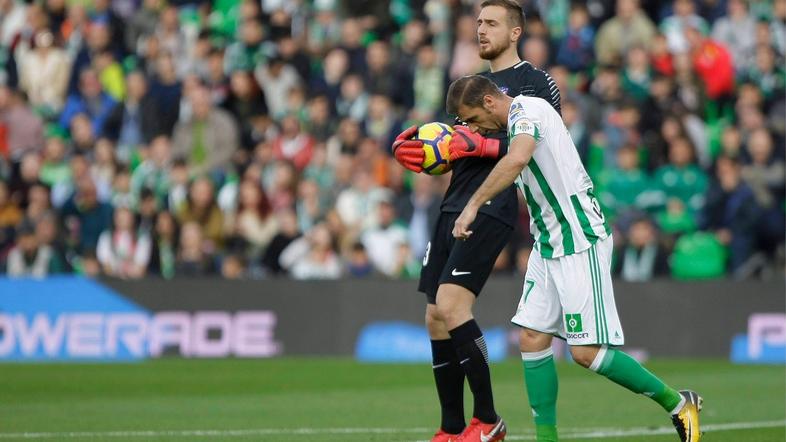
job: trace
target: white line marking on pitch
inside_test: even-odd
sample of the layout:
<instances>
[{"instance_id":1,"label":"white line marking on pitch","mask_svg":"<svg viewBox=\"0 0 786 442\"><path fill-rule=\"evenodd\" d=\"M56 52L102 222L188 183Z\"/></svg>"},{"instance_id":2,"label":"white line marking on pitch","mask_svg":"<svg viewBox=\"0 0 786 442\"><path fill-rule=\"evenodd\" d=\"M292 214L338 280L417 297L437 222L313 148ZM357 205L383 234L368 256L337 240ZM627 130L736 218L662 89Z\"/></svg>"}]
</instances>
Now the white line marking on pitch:
<instances>
[{"instance_id":1,"label":"white line marking on pitch","mask_svg":"<svg viewBox=\"0 0 786 442\"><path fill-rule=\"evenodd\" d=\"M81 432L32 432L0 433L0 439L95 438L106 438L185 437L238 437L276 435L369 434L389 434L428 433L433 429L427 428L297 428L291 429L279 428L272 429L218 430L172 430ZM624 429L620 428L588 429L565 429L560 439L597 439L609 437L642 436L650 436L673 433L674 429L670 427L649 428L640 427ZM786 426L786 420L776 421L744 422L702 425L702 430L706 432L779 427ZM533 435L508 435L507 440L535 440Z\"/></svg>"}]
</instances>

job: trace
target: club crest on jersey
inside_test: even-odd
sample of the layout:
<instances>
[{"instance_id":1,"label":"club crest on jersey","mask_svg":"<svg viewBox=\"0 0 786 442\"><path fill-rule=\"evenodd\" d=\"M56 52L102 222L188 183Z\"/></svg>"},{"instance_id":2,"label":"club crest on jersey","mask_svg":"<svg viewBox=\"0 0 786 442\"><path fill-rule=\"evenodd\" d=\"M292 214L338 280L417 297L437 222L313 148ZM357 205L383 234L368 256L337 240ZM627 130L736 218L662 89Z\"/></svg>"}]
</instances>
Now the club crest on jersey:
<instances>
[{"instance_id":1,"label":"club crest on jersey","mask_svg":"<svg viewBox=\"0 0 786 442\"><path fill-rule=\"evenodd\" d=\"M504 87L499 87L500 91L506 94L507 94L508 90L509 90L508 87L506 87L502 86Z\"/></svg>"}]
</instances>

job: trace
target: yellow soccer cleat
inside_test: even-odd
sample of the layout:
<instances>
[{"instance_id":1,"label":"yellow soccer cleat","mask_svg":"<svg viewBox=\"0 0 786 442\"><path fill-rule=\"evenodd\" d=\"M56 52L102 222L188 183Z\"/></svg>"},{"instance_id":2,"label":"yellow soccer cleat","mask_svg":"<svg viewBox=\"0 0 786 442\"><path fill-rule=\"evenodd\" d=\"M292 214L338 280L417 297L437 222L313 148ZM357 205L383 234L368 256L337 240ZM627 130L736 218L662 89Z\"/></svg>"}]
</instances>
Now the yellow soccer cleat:
<instances>
[{"instance_id":1,"label":"yellow soccer cleat","mask_svg":"<svg viewBox=\"0 0 786 442\"><path fill-rule=\"evenodd\" d=\"M676 414L672 415L672 421L680 437L680 442L699 442L701 437L699 418L699 412L701 411L703 400L696 392L688 390L682 390L679 392L685 399L685 404Z\"/></svg>"}]
</instances>

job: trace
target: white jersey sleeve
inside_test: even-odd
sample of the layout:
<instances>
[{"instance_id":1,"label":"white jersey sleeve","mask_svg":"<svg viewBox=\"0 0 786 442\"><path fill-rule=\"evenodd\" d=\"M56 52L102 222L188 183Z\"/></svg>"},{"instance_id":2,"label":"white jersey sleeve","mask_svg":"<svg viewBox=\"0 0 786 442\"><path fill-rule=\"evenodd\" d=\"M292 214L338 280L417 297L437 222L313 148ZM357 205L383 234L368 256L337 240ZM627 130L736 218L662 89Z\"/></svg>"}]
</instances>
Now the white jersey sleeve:
<instances>
[{"instance_id":1,"label":"white jersey sleeve","mask_svg":"<svg viewBox=\"0 0 786 442\"><path fill-rule=\"evenodd\" d=\"M544 258L555 258L580 252L589 248L598 240L608 236L610 231L593 192L593 183L582 164L574 144L559 114L543 99L536 97L516 96L508 113L508 129L509 139L522 135L532 136L537 143L532 157L516 181L527 201L531 222L530 229L535 239L535 246Z\"/></svg>"}]
</instances>

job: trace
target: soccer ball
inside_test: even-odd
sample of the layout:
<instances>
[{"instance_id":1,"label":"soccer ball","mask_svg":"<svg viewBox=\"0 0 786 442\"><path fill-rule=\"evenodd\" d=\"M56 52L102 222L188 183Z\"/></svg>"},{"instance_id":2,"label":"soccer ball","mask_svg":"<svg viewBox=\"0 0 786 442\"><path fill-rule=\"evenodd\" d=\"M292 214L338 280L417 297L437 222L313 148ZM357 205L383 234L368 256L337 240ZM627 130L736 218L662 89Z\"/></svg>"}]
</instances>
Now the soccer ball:
<instances>
[{"instance_id":1,"label":"soccer ball","mask_svg":"<svg viewBox=\"0 0 786 442\"><path fill-rule=\"evenodd\" d=\"M416 138L423 142L423 147L425 155L422 165L424 172L431 175L440 175L448 172L451 168L448 159L448 146L454 131L452 127L446 124L437 122L430 122L419 127Z\"/></svg>"}]
</instances>

